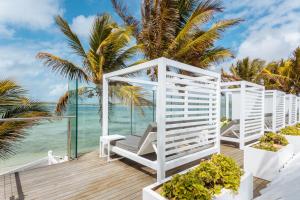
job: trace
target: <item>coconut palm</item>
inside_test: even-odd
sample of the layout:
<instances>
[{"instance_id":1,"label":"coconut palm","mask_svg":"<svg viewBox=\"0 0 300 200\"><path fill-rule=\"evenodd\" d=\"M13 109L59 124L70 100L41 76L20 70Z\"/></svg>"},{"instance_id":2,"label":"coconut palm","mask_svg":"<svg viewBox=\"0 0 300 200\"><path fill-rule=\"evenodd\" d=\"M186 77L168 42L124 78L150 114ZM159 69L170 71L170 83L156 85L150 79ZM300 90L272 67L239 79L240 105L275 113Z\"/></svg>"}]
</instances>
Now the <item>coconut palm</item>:
<instances>
[{"instance_id":1,"label":"coconut palm","mask_svg":"<svg viewBox=\"0 0 300 200\"><path fill-rule=\"evenodd\" d=\"M230 74L226 74L223 70L222 73L223 77L231 78L233 80L244 80L252 82L259 83L260 81L260 74L264 67L265 63L266 62L260 59L254 59L252 60L248 57L245 58L237 61L235 65L234 63L230 68Z\"/></svg>"},{"instance_id":2,"label":"coconut palm","mask_svg":"<svg viewBox=\"0 0 300 200\"><path fill-rule=\"evenodd\" d=\"M0 114L1 118L0 123L0 159L4 159L14 154L18 143L19 142L26 137L26 130L31 127L38 124L39 120L25 120L17 121L19 120L10 121L9 118L25 118L45 116L50 116L50 114L45 107L40 104L36 102L32 102L25 96L26 92L21 86L17 85L14 81L8 80L0 80Z\"/></svg>"},{"instance_id":3,"label":"coconut palm","mask_svg":"<svg viewBox=\"0 0 300 200\"><path fill-rule=\"evenodd\" d=\"M127 67L127 61L136 54L140 47L136 45L130 46L133 31L133 27L120 27L113 21L109 15L103 14L95 18L88 38L89 44L86 51L79 38L71 29L68 22L58 15L55 19L58 26L67 39L68 45L73 53L79 57L80 61L80 66L71 61L49 53L40 52L36 57L43 61L45 65L51 68L55 72L71 80L79 79L88 83L92 83L95 86L80 88L79 91L79 95L98 96L100 108L101 106L101 95L103 74ZM120 86L120 83L117 83L109 89L110 96L123 100L123 102L129 102L128 97L136 105L142 105L146 100L142 98L142 91L140 87L126 85ZM68 92L60 98L56 108L57 113L62 113L65 109L69 98L72 93Z\"/></svg>"},{"instance_id":4,"label":"coconut palm","mask_svg":"<svg viewBox=\"0 0 300 200\"><path fill-rule=\"evenodd\" d=\"M277 62L272 62L267 65L263 70L261 74L261 78L264 80L266 88L269 89L276 89L281 90L288 93L299 93L300 91L300 49L299 47L294 50L292 57L286 60L281 60Z\"/></svg>"},{"instance_id":5,"label":"coconut palm","mask_svg":"<svg viewBox=\"0 0 300 200\"><path fill-rule=\"evenodd\" d=\"M156 0L158 1L146 0L142 1L141 6L141 20L137 19L128 13L126 6L119 0L111 0L116 11L123 20L125 24L134 27L134 34L137 44L141 45L144 55L146 59L154 59L162 56L203 68L207 67L211 64L233 56L229 49L222 47L216 47L215 42L221 38L221 34L228 28L238 23L240 19L219 20L215 22L211 19L216 15L224 10L220 1L212 0Z\"/></svg>"}]
</instances>

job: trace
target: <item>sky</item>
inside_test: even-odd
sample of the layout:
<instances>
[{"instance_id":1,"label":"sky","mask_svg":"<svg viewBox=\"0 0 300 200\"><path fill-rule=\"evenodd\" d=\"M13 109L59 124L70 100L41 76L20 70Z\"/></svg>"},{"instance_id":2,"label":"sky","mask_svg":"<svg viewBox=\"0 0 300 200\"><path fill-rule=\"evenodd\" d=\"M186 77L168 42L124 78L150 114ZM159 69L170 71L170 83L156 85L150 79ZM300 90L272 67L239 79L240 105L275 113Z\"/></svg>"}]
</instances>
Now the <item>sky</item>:
<instances>
[{"instance_id":1,"label":"sky","mask_svg":"<svg viewBox=\"0 0 300 200\"><path fill-rule=\"evenodd\" d=\"M87 39L89 30L95 15L106 12L112 15L113 19L120 23L120 19L113 10L110 0L0 0L0 78L3 79L9 78L14 80L28 90L29 96L35 100L55 102L67 89L68 81L64 78L54 73L48 68L43 65L36 57L37 52L48 52L70 60L76 63L78 60L69 50L65 39L56 26L54 22L54 16L60 15L68 21L73 31L78 34L81 40L85 43ZM218 64L215 70L222 68L228 69L229 66L237 60L248 56L251 58L259 58L271 61L290 57L294 49L300 45L300 0L224 0L223 3L225 9L223 13L218 15L216 19L242 18L244 22L224 33L222 39L217 42L216 45L230 48L234 54L235 58L222 63ZM129 6L129 12L139 18L140 14L140 0L123 0Z\"/></svg>"}]
</instances>

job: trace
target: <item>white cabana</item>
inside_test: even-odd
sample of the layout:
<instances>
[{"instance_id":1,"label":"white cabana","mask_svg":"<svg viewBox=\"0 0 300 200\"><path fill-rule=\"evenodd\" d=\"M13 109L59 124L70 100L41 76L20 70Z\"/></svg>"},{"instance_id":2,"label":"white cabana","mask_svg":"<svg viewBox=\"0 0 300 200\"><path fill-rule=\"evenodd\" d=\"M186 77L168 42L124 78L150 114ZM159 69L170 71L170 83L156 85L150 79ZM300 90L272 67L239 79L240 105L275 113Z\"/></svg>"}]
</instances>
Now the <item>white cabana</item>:
<instances>
[{"instance_id":1,"label":"white cabana","mask_svg":"<svg viewBox=\"0 0 300 200\"><path fill-rule=\"evenodd\" d=\"M128 83L141 86L156 87L156 130L146 134L139 142L137 152L131 151L121 146L112 145L111 151L117 154L135 161L157 171L157 177L158 181L164 180L166 171L181 165L194 161L212 154L220 152L220 103L220 74L198 68L168 59L164 58L161 58L103 75L103 118L102 135L105 136L109 135L108 129L109 125L108 118L108 92L109 84L115 81ZM147 70L153 74L157 73L157 81L152 81L145 76L140 76L135 78L131 78L130 74L138 72L144 72ZM152 160L146 158L143 154L151 152L151 146L156 155L156 159Z\"/></svg>"},{"instance_id":2,"label":"white cabana","mask_svg":"<svg viewBox=\"0 0 300 200\"><path fill-rule=\"evenodd\" d=\"M285 106L286 112L286 125L291 126L291 125L295 125L297 122L297 96L292 94L287 94L286 97L286 102Z\"/></svg>"},{"instance_id":3,"label":"white cabana","mask_svg":"<svg viewBox=\"0 0 300 200\"><path fill-rule=\"evenodd\" d=\"M277 90L265 90L265 104L264 108L265 116L265 131L267 131L276 132L285 127L285 93Z\"/></svg>"},{"instance_id":4,"label":"white cabana","mask_svg":"<svg viewBox=\"0 0 300 200\"><path fill-rule=\"evenodd\" d=\"M221 83L221 93L225 96L226 114L227 118L230 118L230 122L221 128L221 140L230 142L239 143L240 150L244 148L245 143L255 140L262 136L264 132L264 86L263 86L245 81L237 81L233 82L227 82Z\"/></svg>"}]
</instances>

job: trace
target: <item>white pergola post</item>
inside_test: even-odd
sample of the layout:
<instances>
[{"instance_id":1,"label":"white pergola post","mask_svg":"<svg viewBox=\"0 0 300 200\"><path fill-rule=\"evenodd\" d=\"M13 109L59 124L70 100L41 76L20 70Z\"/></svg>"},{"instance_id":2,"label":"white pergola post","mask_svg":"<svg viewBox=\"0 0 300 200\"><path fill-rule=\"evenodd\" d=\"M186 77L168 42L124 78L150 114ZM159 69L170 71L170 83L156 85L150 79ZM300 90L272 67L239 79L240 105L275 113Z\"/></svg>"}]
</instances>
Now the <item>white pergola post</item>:
<instances>
[{"instance_id":1,"label":"white pergola post","mask_svg":"<svg viewBox=\"0 0 300 200\"><path fill-rule=\"evenodd\" d=\"M290 95L289 98L289 107L290 111L289 120L289 125L293 125L292 124L293 115L292 117L293 110L293 104L292 106L293 102L292 104L293 100L292 95Z\"/></svg>"},{"instance_id":2,"label":"white pergola post","mask_svg":"<svg viewBox=\"0 0 300 200\"><path fill-rule=\"evenodd\" d=\"M108 82L104 74L103 78L102 95L102 129L102 134L100 134L99 141L99 156L101 156L102 148L101 141L101 137L103 136L107 136L108 134Z\"/></svg>"},{"instance_id":3,"label":"white pergola post","mask_svg":"<svg viewBox=\"0 0 300 200\"><path fill-rule=\"evenodd\" d=\"M286 125L286 95L284 92L283 101L283 127L287 126Z\"/></svg>"},{"instance_id":4,"label":"white pergola post","mask_svg":"<svg viewBox=\"0 0 300 200\"><path fill-rule=\"evenodd\" d=\"M105 76L103 76L103 80L102 93L102 136L107 136L108 134L108 82Z\"/></svg>"},{"instance_id":5,"label":"white pergola post","mask_svg":"<svg viewBox=\"0 0 300 200\"><path fill-rule=\"evenodd\" d=\"M166 119L165 120L166 113L166 63L164 59L162 59L160 63L158 65L158 85L157 89L156 110L157 132L157 152L159 152L157 155L157 162L158 166L157 171L157 181L160 182L165 178L165 141Z\"/></svg>"},{"instance_id":6,"label":"white pergola post","mask_svg":"<svg viewBox=\"0 0 300 200\"><path fill-rule=\"evenodd\" d=\"M244 148L245 143L244 140L245 134L244 136L245 132L245 111L244 113L245 109L245 82L243 81L241 81L241 94L240 111L240 135L239 133L240 139L239 137L240 141L239 147L243 150Z\"/></svg>"},{"instance_id":7,"label":"white pergola post","mask_svg":"<svg viewBox=\"0 0 300 200\"><path fill-rule=\"evenodd\" d=\"M276 91L274 91L272 97L272 111L273 109L272 114L272 132L276 132L276 123L277 119L276 121L277 111L277 100L278 92Z\"/></svg>"},{"instance_id":8,"label":"white pergola post","mask_svg":"<svg viewBox=\"0 0 300 200\"><path fill-rule=\"evenodd\" d=\"M226 119L229 119L230 118L229 109L229 104L230 106L229 101L229 92L226 92L225 95L225 102L226 106L225 104L226 114Z\"/></svg>"},{"instance_id":9,"label":"white pergola post","mask_svg":"<svg viewBox=\"0 0 300 200\"><path fill-rule=\"evenodd\" d=\"M221 111L220 107L221 97L221 86L220 88L221 80L221 74L218 78L217 85L217 90L216 88L217 95L216 100L217 104L216 111L217 111L216 113L217 117L216 115L217 134L216 139L217 139L216 143L218 151L219 154L221 150L220 145L221 147L221 141L220 137L221 139L220 130L220 121ZM226 111L226 116L227 114L227 109ZM227 105L227 101L226 99L226 103ZM212 99L211 100L212 102ZM229 109L229 106L228 107Z\"/></svg>"},{"instance_id":10,"label":"white pergola post","mask_svg":"<svg viewBox=\"0 0 300 200\"><path fill-rule=\"evenodd\" d=\"M263 90L261 94L262 96L261 95L262 102L262 106L263 110L262 108L261 113L262 118L261 125L261 132L260 132L263 136L264 132L265 120L265 115L264 111L265 107L265 100L264 102L265 94L265 88L263 88ZM273 121L272 123L274 123ZM275 101L276 103L276 100ZM274 110L274 107L273 108Z\"/></svg>"}]
</instances>

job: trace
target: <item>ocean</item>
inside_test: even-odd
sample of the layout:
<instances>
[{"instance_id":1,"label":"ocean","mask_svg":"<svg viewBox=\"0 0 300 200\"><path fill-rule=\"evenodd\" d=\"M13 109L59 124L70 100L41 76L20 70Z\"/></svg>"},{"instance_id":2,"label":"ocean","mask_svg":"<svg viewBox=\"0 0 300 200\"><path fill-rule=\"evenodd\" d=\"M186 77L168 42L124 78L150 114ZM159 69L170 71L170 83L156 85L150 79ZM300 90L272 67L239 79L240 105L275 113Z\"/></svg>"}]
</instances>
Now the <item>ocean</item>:
<instances>
[{"instance_id":1,"label":"ocean","mask_svg":"<svg viewBox=\"0 0 300 200\"><path fill-rule=\"evenodd\" d=\"M5 160L0 160L0 174L7 171L47 156L49 150L52 150L54 155L58 155L63 156L67 154L67 119L60 119L62 120L43 121L38 125L31 128L27 131L26 137L23 141L16 144L15 147L16 154ZM131 109L130 106L114 105L109 111L109 134L117 134L130 135L128 134L142 135L148 124L154 121L154 116L155 114L152 107L142 107L143 113L141 113L139 109ZM78 153L80 154L96 150L98 150L99 144L99 138L101 134L101 128L99 120L98 107L99 106L82 104L78 108ZM54 109L54 105L49 105L50 110Z\"/></svg>"}]
</instances>

